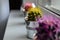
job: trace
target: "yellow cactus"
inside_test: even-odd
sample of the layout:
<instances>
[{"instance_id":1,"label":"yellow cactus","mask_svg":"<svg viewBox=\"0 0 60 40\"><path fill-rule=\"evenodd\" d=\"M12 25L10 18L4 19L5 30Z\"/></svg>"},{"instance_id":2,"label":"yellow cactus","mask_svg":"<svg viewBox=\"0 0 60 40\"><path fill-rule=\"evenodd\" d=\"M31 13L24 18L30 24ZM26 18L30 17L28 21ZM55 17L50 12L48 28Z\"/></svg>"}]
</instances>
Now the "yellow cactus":
<instances>
[{"instance_id":1,"label":"yellow cactus","mask_svg":"<svg viewBox=\"0 0 60 40\"><path fill-rule=\"evenodd\" d=\"M40 8L34 7L36 8L30 8L28 11L28 13L32 13L30 12L37 13L33 15L35 15L39 13L42 18L42 10Z\"/></svg>"},{"instance_id":2,"label":"yellow cactus","mask_svg":"<svg viewBox=\"0 0 60 40\"><path fill-rule=\"evenodd\" d=\"M42 10L40 8L34 7L36 8L30 8L27 12L28 16L27 14L28 20L29 21L36 21L37 17L40 18L42 17Z\"/></svg>"}]
</instances>

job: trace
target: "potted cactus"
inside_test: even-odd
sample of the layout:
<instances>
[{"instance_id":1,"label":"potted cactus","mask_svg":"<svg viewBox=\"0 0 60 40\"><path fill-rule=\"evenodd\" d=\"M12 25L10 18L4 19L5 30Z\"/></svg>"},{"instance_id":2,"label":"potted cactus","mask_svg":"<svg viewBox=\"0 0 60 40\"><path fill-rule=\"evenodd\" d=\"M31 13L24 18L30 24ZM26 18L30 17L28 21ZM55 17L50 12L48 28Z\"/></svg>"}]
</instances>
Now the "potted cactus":
<instances>
[{"instance_id":1,"label":"potted cactus","mask_svg":"<svg viewBox=\"0 0 60 40\"><path fill-rule=\"evenodd\" d=\"M42 19L43 21L40 20L38 23L39 23L39 27L36 28L37 33L35 33L34 38L34 40L56 40L56 36L55 36L57 31L56 31L58 27L58 24L57 23L50 20L46 21L48 20Z\"/></svg>"},{"instance_id":2,"label":"potted cactus","mask_svg":"<svg viewBox=\"0 0 60 40\"><path fill-rule=\"evenodd\" d=\"M28 31L27 34L27 35L29 38L33 38L33 33L34 35L35 31L34 29L40 25L38 24L37 19L38 19L42 17L42 11L38 8L36 7L32 8L34 7L30 8L27 12L27 16L25 18L27 25L26 27ZM30 30L32 31L29 31ZM29 34L29 35L28 36L28 34Z\"/></svg>"}]
</instances>

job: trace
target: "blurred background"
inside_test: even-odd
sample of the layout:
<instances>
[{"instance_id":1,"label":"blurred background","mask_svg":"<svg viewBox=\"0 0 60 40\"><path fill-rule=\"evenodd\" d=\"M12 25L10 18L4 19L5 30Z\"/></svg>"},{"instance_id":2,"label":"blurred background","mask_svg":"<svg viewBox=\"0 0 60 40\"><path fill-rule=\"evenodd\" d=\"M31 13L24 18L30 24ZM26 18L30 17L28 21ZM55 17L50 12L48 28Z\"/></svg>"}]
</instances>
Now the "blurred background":
<instances>
[{"instance_id":1,"label":"blurred background","mask_svg":"<svg viewBox=\"0 0 60 40\"><path fill-rule=\"evenodd\" d=\"M41 7L42 10L44 15L51 15L58 19L60 19L60 7L59 3L60 5L60 0L0 0L0 40L32 40L26 37L27 35L27 31L25 22L23 12L21 10L22 5L27 2L30 2L35 3L36 6Z\"/></svg>"}]
</instances>

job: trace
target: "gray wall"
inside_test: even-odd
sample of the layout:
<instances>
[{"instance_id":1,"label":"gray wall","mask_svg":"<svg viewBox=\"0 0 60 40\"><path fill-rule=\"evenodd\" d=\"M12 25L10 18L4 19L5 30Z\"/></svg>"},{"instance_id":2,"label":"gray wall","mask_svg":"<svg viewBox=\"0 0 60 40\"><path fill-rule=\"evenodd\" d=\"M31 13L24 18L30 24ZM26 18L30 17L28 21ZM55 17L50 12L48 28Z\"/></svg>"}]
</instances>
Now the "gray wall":
<instances>
[{"instance_id":1,"label":"gray wall","mask_svg":"<svg viewBox=\"0 0 60 40\"><path fill-rule=\"evenodd\" d=\"M0 40L3 40L5 30L7 22L9 15L9 1L7 0L0 0Z\"/></svg>"}]
</instances>

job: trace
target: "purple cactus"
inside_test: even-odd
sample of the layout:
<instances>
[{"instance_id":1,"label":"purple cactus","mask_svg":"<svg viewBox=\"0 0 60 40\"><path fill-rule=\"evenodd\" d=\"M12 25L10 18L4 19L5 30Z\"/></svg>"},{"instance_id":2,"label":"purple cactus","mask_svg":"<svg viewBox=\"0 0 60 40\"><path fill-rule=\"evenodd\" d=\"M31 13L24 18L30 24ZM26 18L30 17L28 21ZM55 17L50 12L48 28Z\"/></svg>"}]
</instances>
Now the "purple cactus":
<instances>
[{"instance_id":1,"label":"purple cactus","mask_svg":"<svg viewBox=\"0 0 60 40\"><path fill-rule=\"evenodd\" d=\"M44 40L44 39L47 40L48 40L48 37L50 37L50 33L52 33L52 37L55 39L56 30L59 26L60 28L60 19L57 18L51 15L47 16L45 14L42 18L38 18L38 20L37 20L39 24L39 27L37 29L36 27L37 33L36 35L38 36L38 40ZM43 39L42 38L41 36L43 36ZM44 33L44 37L43 35ZM51 29L51 27L52 27L52 28ZM45 37L46 37L46 38L45 39Z\"/></svg>"}]
</instances>

